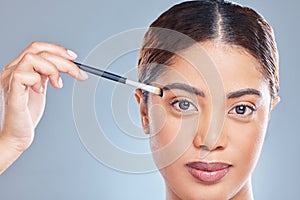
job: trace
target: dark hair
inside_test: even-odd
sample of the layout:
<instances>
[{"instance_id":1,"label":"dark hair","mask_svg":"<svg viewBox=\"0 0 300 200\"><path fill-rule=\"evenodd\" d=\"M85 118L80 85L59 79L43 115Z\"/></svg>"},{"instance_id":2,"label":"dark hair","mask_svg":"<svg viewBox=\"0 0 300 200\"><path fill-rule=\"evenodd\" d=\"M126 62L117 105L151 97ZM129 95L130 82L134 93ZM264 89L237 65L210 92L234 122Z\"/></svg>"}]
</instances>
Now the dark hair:
<instances>
[{"instance_id":1,"label":"dark hair","mask_svg":"<svg viewBox=\"0 0 300 200\"><path fill-rule=\"evenodd\" d=\"M172 48L176 51L184 49L192 45L191 43L177 41L168 43L166 36L156 29L151 28L155 27L173 30L184 34L194 40L194 42L204 42L217 40L225 44L238 46L244 49L258 61L260 65L259 69L269 84L271 97L277 97L279 89L279 62L278 53L274 36L273 31L271 27L262 16L250 8L241 6L230 2L214 0L201 0L199 1L189 1L181 3L172 7L161 15L151 24L149 29L145 34L143 43L141 48L138 62L139 70L139 81L149 84L163 71L159 64L163 64L168 65L171 61L175 54L169 51L163 50L165 45L172 45Z\"/></svg>"}]
</instances>

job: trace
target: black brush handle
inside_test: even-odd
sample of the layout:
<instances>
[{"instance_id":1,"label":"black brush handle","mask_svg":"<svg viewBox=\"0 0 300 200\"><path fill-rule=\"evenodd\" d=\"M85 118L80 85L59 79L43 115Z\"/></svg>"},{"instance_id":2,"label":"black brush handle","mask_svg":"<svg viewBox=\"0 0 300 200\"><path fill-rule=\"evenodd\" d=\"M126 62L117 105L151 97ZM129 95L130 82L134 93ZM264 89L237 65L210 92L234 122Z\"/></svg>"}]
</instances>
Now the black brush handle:
<instances>
[{"instance_id":1,"label":"black brush handle","mask_svg":"<svg viewBox=\"0 0 300 200\"><path fill-rule=\"evenodd\" d=\"M103 77L107 79L111 80L125 84L126 82L126 78L123 77L109 72L94 68L95 67L88 66L84 64L76 62L74 62L78 67L84 71L85 71L92 74Z\"/></svg>"}]
</instances>

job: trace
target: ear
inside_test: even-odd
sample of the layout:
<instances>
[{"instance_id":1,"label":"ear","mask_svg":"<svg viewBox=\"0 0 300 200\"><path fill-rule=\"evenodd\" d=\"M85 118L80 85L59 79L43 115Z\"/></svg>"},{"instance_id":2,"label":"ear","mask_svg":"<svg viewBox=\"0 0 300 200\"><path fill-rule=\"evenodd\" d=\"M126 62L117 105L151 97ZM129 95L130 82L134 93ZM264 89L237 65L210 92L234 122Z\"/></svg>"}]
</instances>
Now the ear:
<instances>
[{"instance_id":1,"label":"ear","mask_svg":"<svg viewBox=\"0 0 300 200\"><path fill-rule=\"evenodd\" d=\"M278 96L276 96L276 97L272 99L271 104L271 110L273 110L277 105L280 101L280 97Z\"/></svg>"},{"instance_id":2,"label":"ear","mask_svg":"<svg viewBox=\"0 0 300 200\"><path fill-rule=\"evenodd\" d=\"M271 101L271 102L269 114L269 119L270 121L271 112L277 105L280 101L280 97L278 96L274 97Z\"/></svg>"},{"instance_id":3,"label":"ear","mask_svg":"<svg viewBox=\"0 0 300 200\"><path fill-rule=\"evenodd\" d=\"M135 92L135 96L136 100L140 107L141 122L142 122L143 129L146 134L149 134L149 120L148 115L146 102L144 101L143 96L141 89L136 89Z\"/></svg>"}]
</instances>

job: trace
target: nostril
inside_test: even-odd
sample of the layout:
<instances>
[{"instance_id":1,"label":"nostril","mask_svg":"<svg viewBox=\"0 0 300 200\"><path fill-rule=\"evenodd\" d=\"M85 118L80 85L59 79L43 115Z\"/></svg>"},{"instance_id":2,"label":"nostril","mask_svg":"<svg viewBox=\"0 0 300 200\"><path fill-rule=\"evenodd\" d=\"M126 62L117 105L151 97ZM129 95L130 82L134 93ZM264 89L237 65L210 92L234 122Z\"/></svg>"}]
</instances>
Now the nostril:
<instances>
[{"instance_id":1,"label":"nostril","mask_svg":"<svg viewBox=\"0 0 300 200\"><path fill-rule=\"evenodd\" d=\"M219 150L221 150L225 148L222 146L218 146L214 149Z\"/></svg>"},{"instance_id":2,"label":"nostril","mask_svg":"<svg viewBox=\"0 0 300 200\"><path fill-rule=\"evenodd\" d=\"M200 145L199 148L206 151L218 150L222 150L225 148L222 146L218 146L210 148L206 145Z\"/></svg>"},{"instance_id":3,"label":"nostril","mask_svg":"<svg viewBox=\"0 0 300 200\"><path fill-rule=\"evenodd\" d=\"M208 146L204 145L200 145L199 148L203 150L209 151L210 150Z\"/></svg>"}]
</instances>

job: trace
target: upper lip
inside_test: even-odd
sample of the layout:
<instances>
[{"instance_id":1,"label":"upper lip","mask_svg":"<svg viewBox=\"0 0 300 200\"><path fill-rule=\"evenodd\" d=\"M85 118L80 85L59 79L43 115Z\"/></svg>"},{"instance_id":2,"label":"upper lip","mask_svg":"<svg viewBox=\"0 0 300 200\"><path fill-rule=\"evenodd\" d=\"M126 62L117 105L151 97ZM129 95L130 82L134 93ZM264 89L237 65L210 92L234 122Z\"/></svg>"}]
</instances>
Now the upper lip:
<instances>
[{"instance_id":1,"label":"upper lip","mask_svg":"<svg viewBox=\"0 0 300 200\"><path fill-rule=\"evenodd\" d=\"M233 165L221 162L213 162L209 163L205 162L191 162L187 164L186 165L186 166L197 169L203 171L211 172L216 171L217 171L227 168L231 167Z\"/></svg>"}]
</instances>

